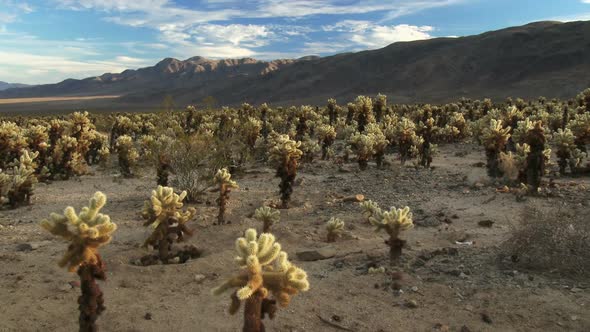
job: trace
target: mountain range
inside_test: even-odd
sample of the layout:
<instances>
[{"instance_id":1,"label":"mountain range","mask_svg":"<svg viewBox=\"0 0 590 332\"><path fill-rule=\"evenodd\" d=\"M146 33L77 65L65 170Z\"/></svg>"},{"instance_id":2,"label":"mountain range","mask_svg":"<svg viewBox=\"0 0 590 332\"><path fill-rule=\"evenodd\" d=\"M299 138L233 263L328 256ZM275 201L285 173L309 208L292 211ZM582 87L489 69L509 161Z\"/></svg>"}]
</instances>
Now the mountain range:
<instances>
[{"instance_id":1,"label":"mountain range","mask_svg":"<svg viewBox=\"0 0 590 332\"><path fill-rule=\"evenodd\" d=\"M1 91L13 88L20 88L29 87L29 85L16 83L9 83L1 81L0 82L0 91Z\"/></svg>"},{"instance_id":2,"label":"mountain range","mask_svg":"<svg viewBox=\"0 0 590 332\"><path fill-rule=\"evenodd\" d=\"M478 98L504 98L508 96L534 98L540 96L570 98L590 85L590 20L565 23L543 21L466 37L452 38L438 38L408 42L399 42L380 49L322 57L262 61L250 58L214 60L196 56L186 60L167 58L150 67L82 79L69 79L59 83L0 91L0 98L117 95L121 98L109 100L112 105L132 107L158 106L168 94L173 97L177 105L197 104L207 96L211 96L224 105L233 105L245 102L253 103L270 102L274 104L323 103L332 96L342 104L358 95L385 93L391 102L445 102L463 97Z\"/></svg>"}]
</instances>

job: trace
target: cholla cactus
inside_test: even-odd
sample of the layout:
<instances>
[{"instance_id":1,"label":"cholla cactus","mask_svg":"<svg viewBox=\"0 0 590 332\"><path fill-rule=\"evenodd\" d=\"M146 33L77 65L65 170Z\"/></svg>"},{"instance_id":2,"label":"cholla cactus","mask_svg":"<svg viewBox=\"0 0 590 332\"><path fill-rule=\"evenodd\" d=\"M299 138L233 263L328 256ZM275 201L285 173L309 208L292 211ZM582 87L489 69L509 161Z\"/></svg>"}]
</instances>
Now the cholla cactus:
<instances>
[{"instance_id":1,"label":"cholla cactus","mask_svg":"<svg viewBox=\"0 0 590 332\"><path fill-rule=\"evenodd\" d=\"M350 103L350 101L347 105L347 114L345 123L347 126L352 124L353 120L354 120L354 116L356 112L356 106L354 103Z\"/></svg>"},{"instance_id":2,"label":"cholla cactus","mask_svg":"<svg viewBox=\"0 0 590 332\"><path fill-rule=\"evenodd\" d=\"M400 158L402 165L409 159L412 157L412 148L416 139L416 127L414 123L409 119L403 116L398 122L396 126L395 133L395 142L399 148Z\"/></svg>"},{"instance_id":3,"label":"cholla cactus","mask_svg":"<svg viewBox=\"0 0 590 332\"><path fill-rule=\"evenodd\" d=\"M317 133L318 139L322 144L322 159L327 159L328 155L328 151L334 142L336 138L336 131L334 127L330 125L320 125L317 129Z\"/></svg>"},{"instance_id":4,"label":"cholla cactus","mask_svg":"<svg viewBox=\"0 0 590 332\"><path fill-rule=\"evenodd\" d=\"M370 218L374 216L379 215L381 212L379 205L375 202L371 200L367 200L360 203L359 204L362 210L362 214L366 217L366 222L370 222Z\"/></svg>"},{"instance_id":5,"label":"cholla cactus","mask_svg":"<svg viewBox=\"0 0 590 332\"><path fill-rule=\"evenodd\" d=\"M10 188L11 180L11 176L5 173L0 168L0 207L4 202L5 198Z\"/></svg>"},{"instance_id":6,"label":"cholla cactus","mask_svg":"<svg viewBox=\"0 0 590 332\"><path fill-rule=\"evenodd\" d=\"M389 142L382 130L381 130L377 124L372 123L372 124L367 125L366 130L367 134L371 136L373 144L373 152L378 169L382 167L386 150L389 144Z\"/></svg>"},{"instance_id":7,"label":"cholla cactus","mask_svg":"<svg viewBox=\"0 0 590 332\"><path fill-rule=\"evenodd\" d=\"M326 223L327 237L327 242L332 243L330 242L335 242L338 237L341 236L342 232L344 228L344 222L338 218L333 217Z\"/></svg>"},{"instance_id":8,"label":"cholla cactus","mask_svg":"<svg viewBox=\"0 0 590 332\"><path fill-rule=\"evenodd\" d=\"M351 136L349 140L349 144L355 153L357 157L357 161L361 170L365 170L367 168L369 159L375 154L375 143L374 136L369 134L363 134L358 132Z\"/></svg>"},{"instance_id":9,"label":"cholla cactus","mask_svg":"<svg viewBox=\"0 0 590 332\"><path fill-rule=\"evenodd\" d=\"M269 232L272 225L276 223L280 220L280 211L269 207L265 206L257 209L254 214L254 218L263 223L263 232L265 233Z\"/></svg>"},{"instance_id":10,"label":"cholla cactus","mask_svg":"<svg viewBox=\"0 0 590 332\"><path fill-rule=\"evenodd\" d=\"M230 289L237 289L231 296L232 301L229 312L233 315L240 309L241 300L245 302L243 331L254 332L261 332L265 331L262 319L268 314L272 320L277 309L276 303L283 308L288 306L293 295L309 290L309 284L306 272L289 262L287 254L281 250L281 245L275 241L275 237L269 233L264 233L258 236L256 230L248 229L243 237L238 238L236 242L236 249L238 254L236 261L241 270L239 274L231 278L221 285L213 290L213 294L219 295ZM268 298L269 293L273 295L273 299Z\"/></svg>"},{"instance_id":11,"label":"cholla cactus","mask_svg":"<svg viewBox=\"0 0 590 332\"><path fill-rule=\"evenodd\" d=\"M60 175L65 179L67 179L74 175L81 175L87 172L87 167L83 155L78 152L78 143L76 139L72 137L64 135L57 140L53 148L52 152L50 170L52 176Z\"/></svg>"},{"instance_id":12,"label":"cholla cactus","mask_svg":"<svg viewBox=\"0 0 590 332\"><path fill-rule=\"evenodd\" d=\"M582 114L576 114L574 118L570 122L567 126L572 132L575 137L575 142L577 146L582 152L586 152L585 144L590 143L590 113L586 113ZM590 108L590 104L586 107Z\"/></svg>"},{"instance_id":13,"label":"cholla cactus","mask_svg":"<svg viewBox=\"0 0 590 332\"><path fill-rule=\"evenodd\" d=\"M565 174L567 166L569 165L571 173L575 173L581 164L582 160L586 155L576 147L574 134L569 128L563 129L559 128L555 134L554 132L553 139L554 143L557 148L556 154L558 158L559 171L562 175Z\"/></svg>"},{"instance_id":14,"label":"cholla cactus","mask_svg":"<svg viewBox=\"0 0 590 332\"><path fill-rule=\"evenodd\" d=\"M300 149L303 153L301 158L303 162L311 163L315 160L314 159L318 152L322 149L318 143L310 138L309 135L305 135L302 140L301 142Z\"/></svg>"},{"instance_id":15,"label":"cholla cactus","mask_svg":"<svg viewBox=\"0 0 590 332\"><path fill-rule=\"evenodd\" d=\"M276 176L281 178L281 182L279 186L281 194L282 207L287 209L293 189L293 184L297 174L298 161L301 157L303 153L299 148L301 146L301 142L297 142L290 139L288 135L277 135L274 139L273 145L270 150L270 158L277 168Z\"/></svg>"},{"instance_id":16,"label":"cholla cactus","mask_svg":"<svg viewBox=\"0 0 590 332\"><path fill-rule=\"evenodd\" d=\"M186 223L192 219L196 215L196 210L192 207L182 211L183 204L182 202L187 194L185 190L179 195L174 192L174 188L158 186L157 189L152 191L151 200L144 203L144 207L142 212L142 216L146 221L143 226L151 226L154 230L153 232L144 243L143 247L151 246L158 250L159 258L166 265L170 258L175 255L170 254L173 242L181 242L188 236L193 234L192 230L188 229Z\"/></svg>"},{"instance_id":17,"label":"cholla cactus","mask_svg":"<svg viewBox=\"0 0 590 332\"><path fill-rule=\"evenodd\" d=\"M521 144L516 143L516 153L508 152L509 153L500 152L499 159L499 167L502 172L507 179L514 181L518 180L519 184L520 183L526 182L526 162L528 155L530 152L530 147L527 143Z\"/></svg>"},{"instance_id":18,"label":"cholla cactus","mask_svg":"<svg viewBox=\"0 0 590 332\"><path fill-rule=\"evenodd\" d=\"M218 220L219 225L227 223L226 222L224 217L230 193L232 188L238 188L237 183L231 179L231 175L226 167L218 170L214 177L214 183L219 186L220 195L217 201L219 207Z\"/></svg>"},{"instance_id":19,"label":"cholla cactus","mask_svg":"<svg viewBox=\"0 0 590 332\"><path fill-rule=\"evenodd\" d=\"M380 123L385 112L387 108L387 96L379 93L376 97L374 103L373 107L375 116L376 123Z\"/></svg>"},{"instance_id":20,"label":"cholla cactus","mask_svg":"<svg viewBox=\"0 0 590 332\"><path fill-rule=\"evenodd\" d=\"M132 169L137 163L139 156L138 152L134 145L133 139L127 135L123 135L118 137L115 145L118 156L119 165L122 175L126 177L130 177L133 176Z\"/></svg>"},{"instance_id":21,"label":"cholla cactus","mask_svg":"<svg viewBox=\"0 0 590 332\"><path fill-rule=\"evenodd\" d=\"M367 124L374 122L373 109L373 103L371 97L362 96L358 96L355 101L357 113L357 126L358 124L357 130L361 133L363 133Z\"/></svg>"},{"instance_id":22,"label":"cholla cactus","mask_svg":"<svg viewBox=\"0 0 590 332\"><path fill-rule=\"evenodd\" d=\"M531 187L534 192L538 191L541 181L541 177L544 175L546 162L548 158L545 148L545 144L546 140L544 134L544 130L541 121L536 121L532 129L527 132L525 140L530 147L530 152L527 157L526 168L526 176L527 184Z\"/></svg>"},{"instance_id":23,"label":"cholla cactus","mask_svg":"<svg viewBox=\"0 0 590 332\"><path fill-rule=\"evenodd\" d=\"M262 121L252 117L248 117L248 118L241 126L243 136L247 145L250 149L254 149L257 140L260 134L262 127Z\"/></svg>"},{"instance_id":24,"label":"cholla cactus","mask_svg":"<svg viewBox=\"0 0 590 332\"><path fill-rule=\"evenodd\" d=\"M106 196L100 192L96 192L89 202L88 206L83 208L77 215L73 207L66 207L63 215L52 213L49 220L43 220L40 225L52 234L63 238L70 243L65 255L58 263L60 267L67 267L70 272L77 272L80 278L82 294L78 300L80 312L79 323L80 331L97 331L96 320L105 309L103 295L95 280L106 280L104 264L97 250L111 241L113 232L117 229L117 225L112 223L109 216L99 213L106 203Z\"/></svg>"},{"instance_id":25,"label":"cholla cactus","mask_svg":"<svg viewBox=\"0 0 590 332\"><path fill-rule=\"evenodd\" d=\"M515 144L516 143L524 143L526 138L527 133L534 128L534 122L529 118L525 118L524 120L520 121L518 121L518 125L517 126L512 132L511 136Z\"/></svg>"},{"instance_id":26,"label":"cholla cactus","mask_svg":"<svg viewBox=\"0 0 590 332\"><path fill-rule=\"evenodd\" d=\"M413 228L412 214L409 207L406 207L402 209L397 209L393 206L389 211L385 211L374 216L369 219L371 223L376 227L376 231L384 230L390 236L386 243L390 246L390 260L392 265L401 257L402 249L405 244L405 241L400 239L399 236L401 232Z\"/></svg>"},{"instance_id":27,"label":"cholla cactus","mask_svg":"<svg viewBox=\"0 0 590 332\"><path fill-rule=\"evenodd\" d=\"M19 157L20 152L23 148L27 147L27 139L23 134L23 130L16 124L12 122L8 122L2 121L0 124L0 168L5 167L14 159Z\"/></svg>"},{"instance_id":28,"label":"cholla cactus","mask_svg":"<svg viewBox=\"0 0 590 332\"><path fill-rule=\"evenodd\" d=\"M329 123L330 126L335 125L338 121L337 103L335 99L331 98L328 101L327 107L328 111Z\"/></svg>"},{"instance_id":29,"label":"cholla cactus","mask_svg":"<svg viewBox=\"0 0 590 332\"><path fill-rule=\"evenodd\" d=\"M485 148L487 160L487 167L489 176L494 177L499 177L503 175L499 167L499 154L504 151L509 138L510 138L510 133L511 127L504 128L501 120L491 119L488 127L484 128L482 132L482 141Z\"/></svg>"},{"instance_id":30,"label":"cholla cactus","mask_svg":"<svg viewBox=\"0 0 590 332\"><path fill-rule=\"evenodd\" d=\"M35 159L39 153L37 152L31 154L26 149L17 161L16 159L12 171L12 175L9 180L6 191L6 195L8 199L8 203L13 209L24 204L30 204L31 197L33 196L34 185L38 182L35 172L37 166ZM3 182L6 181L6 176L4 176Z\"/></svg>"}]
</instances>

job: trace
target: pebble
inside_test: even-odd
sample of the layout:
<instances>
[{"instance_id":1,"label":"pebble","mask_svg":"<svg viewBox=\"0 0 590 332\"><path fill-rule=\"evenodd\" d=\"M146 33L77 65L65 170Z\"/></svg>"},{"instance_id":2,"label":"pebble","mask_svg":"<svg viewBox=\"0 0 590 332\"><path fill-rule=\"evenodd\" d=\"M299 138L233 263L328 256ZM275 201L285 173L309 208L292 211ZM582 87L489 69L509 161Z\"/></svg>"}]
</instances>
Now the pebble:
<instances>
[{"instance_id":1,"label":"pebble","mask_svg":"<svg viewBox=\"0 0 590 332\"><path fill-rule=\"evenodd\" d=\"M415 300L407 300L405 303L405 305L406 307L414 309L414 308L418 308L419 306L418 302Z\"/></svg>"},{"instance_id":2,"label":"pebble","mask_svg":"<svg viewBox=\"0 0 590 332\"><path fill-rule=\"evenodd\" d=\"M197 283L202 283L206 278L206 276L202 274L196 274L194 278Z\"/></svg>"}]
</instances>

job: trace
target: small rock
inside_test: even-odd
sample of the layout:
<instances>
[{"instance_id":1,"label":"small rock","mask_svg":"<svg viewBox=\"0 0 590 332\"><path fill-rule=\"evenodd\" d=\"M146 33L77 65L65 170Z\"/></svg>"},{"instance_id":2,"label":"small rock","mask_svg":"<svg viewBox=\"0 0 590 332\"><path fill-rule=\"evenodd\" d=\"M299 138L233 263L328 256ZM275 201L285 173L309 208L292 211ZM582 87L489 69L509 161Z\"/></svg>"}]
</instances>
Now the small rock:
<instances>
[{"instance_id":1,"label":"small rock","mask_svg":"<svg viewBox=\"0 0 590 332\"><path fill-rule=\"evenodd\" d=\"M65 284L61 285L60 285L58 289L63 292L67 292L71 290L72 290L72 285L68 283Z\"/></svg>"},{"instance_id":2,"label":"small rock","mask_svg":"<svg viewBox=\"0 0 590 332\"><path fill-rule=\"evenodd\" d=\"M416 286L412 286L411 289L413 292L418 292L418 287Z\"/></svg>"},{"instance_id":3,"label":"small rock","mask_svg":"<svg viewBox=\"0 0 590 332\"><path fill-rule=\"evenodd\" d=\"M324 247L319 249L299 251L296 254L297 258L302 261L315 261L328 259L334 257L337 253L335 249L331 247Z\"/></svg>"},{"instance_id":4,"label":"small rock","mask_svg":"<svg viewBox=\"0 0 590 332\"><path fill-rule=\"evenodd\" d=\"M32 245L28 243L21 243L16 246L16 251L22 252L26 252L34 250Z\"/></svg>"},{"instance_id":5,"label":"small rock","mask_svg":"<svg viewBox=\"0 0 590 332\"><path fill-rule=\"evenodd\" d=\"M175 264L179 264L180 262L180 257L176 256L178 257L175 257L170 260L171 262L171 263Z\"/></svg>"},{"instance_id":6,"label":"small rock","mask_svg":"<svg viewBox=\"0 0 590 332\"><path fill-rule=\"evenodd\" d=\"M148 312L148 313L145 314L144 317L145 320L152 320L152 314Z\"/></svg>"},{"instance_id":7,"label":"small rock","mask_svg":"<svg viewBox=\"0 0 590 332\"><path fill-rule=\"evenodd\" d=\"M483 312L480 314L482 321L484 321L485 323L492 324L493 322L491 318L487 313Z\"/></svg>"},{"instance_id":8,"label":"small rock","mask_svg":"<svg viewBox=\"0 0 590 332\"><path fill-rule=\"evenodd\" d=\"M460 332L471 332L471 330L465 325L464 325L460 328Z\"/></svg>"},{"instance_id":9,"label":"small rock","mask_svg":"<svg viewBox=\"0 0 590 332\"><path fill-rule=\"evenodd\" d=\"M570 315L570 319L573 321L576 321L580 318L576 315L572 315L571 317Z\"/></svg>"},{"instance_id":10,"label":"small rock","mask_svg":"<svg viewBox=\"0 0 590 332\"><path fill-rule=\"evenodd\" d=\"M493 226L494 222L494 221L488 219L486 220L482 220L478 222L478 224L479 226L489 228Z\"/></svg>"},{"instance_id":11,"label":"small rock","mask_svg":"<svg viewBox=\"0 0 590 332\"><path fill-rule=\"evenodd\" d=\"M405 303L405 305L406 307L414 309L414 308L418 308L419 306L418 302L415 300L407 300Z\"/></svg>"},{"instance_id":12,"label":"small rock","mask_svg":"<svg viewBox=\"0 0 590 332\"><path fill-rule=\"evenodd\" d=\"M202 274L196 274L194 278L195 282L200 283L202 283L206 278L206 276Z\"/></svg>"}]
</instances>

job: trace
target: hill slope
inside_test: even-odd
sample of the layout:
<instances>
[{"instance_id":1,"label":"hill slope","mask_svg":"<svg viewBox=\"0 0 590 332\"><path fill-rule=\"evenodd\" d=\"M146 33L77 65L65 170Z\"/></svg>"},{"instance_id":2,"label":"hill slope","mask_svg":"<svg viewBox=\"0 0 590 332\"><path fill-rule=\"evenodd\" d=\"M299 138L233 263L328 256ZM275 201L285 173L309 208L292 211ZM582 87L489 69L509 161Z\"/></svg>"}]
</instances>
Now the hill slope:
<instances>
[{"instance_id":1,"label":"hill slope","mask_svg":"<svg viewBox=\"0 0 590 332\"><path fill-rule=\"evenodd\" d=\"M515 96L533 98L538 96L570 98L590 84L590 22L539 22L462 38L439 38L420 41L396 43L377 50L342 54L323 58L309 57L296 60L279 60L266 62L248 58L244 59L211 60L196 57L183 61L168 58L152 67L78 80L67 80L61 83L0 92L0 97L26 97L118 94L124 96L116 102L129 105L153 105L160 102L166 94L174 95L177 104L195 103L210 95L225 104L235 104L245 101L253 103L266 102L324 102L329 97L337 97L341 102L360 94L384 93L397 102L423 101L428 102L442 102L463 96L477 98Z\"/></svg>"},{"instance_id":2,"label":"hill slope","mask_svg":"<svg viewBox=\"0 0 590 332\"><path fill-rule=\"evenodd\" d=\"M29 85L22 84L16 83L9 83L1 81L0 82L0 91L1 91L13 88L20 88L29 87Z\"/></svg>"}]
</instances>

